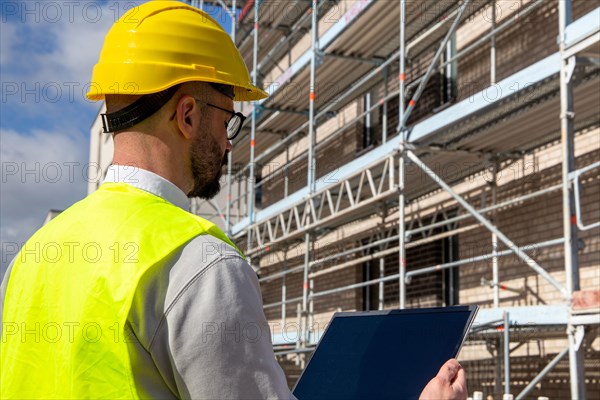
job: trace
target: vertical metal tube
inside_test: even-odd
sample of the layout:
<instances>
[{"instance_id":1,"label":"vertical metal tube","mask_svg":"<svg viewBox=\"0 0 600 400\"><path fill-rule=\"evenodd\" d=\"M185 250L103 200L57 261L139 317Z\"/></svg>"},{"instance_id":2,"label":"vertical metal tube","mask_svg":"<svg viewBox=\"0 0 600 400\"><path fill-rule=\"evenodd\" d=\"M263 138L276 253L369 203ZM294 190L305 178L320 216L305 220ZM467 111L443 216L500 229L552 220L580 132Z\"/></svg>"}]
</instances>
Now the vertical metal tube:
<instances>
[{"instance_id":1,"label":"vertical metal tube","mask_svg":"<svg viewBox=\"0 0 600 400\"><path fill-rule=\"evenodd\" d=\"M565 247L564 252L566 275L566 286L570 296L573 290L579 290L579 284L578 279L573 279L576 275L577 250L575 242L576 238L576 230L573 225L574 214L572 208L572 193L571 186L569 182L568 174L574 169L574 150L573 133L574 133L572 85L567 75L568 67L568 60L562 59L562 66L560 76L560 97L561 111L560 115L561 123L561 142L563 153L562 171L563 179L563 226L565 241ZM559 1L559 44L562 56L565 48L565 33L566 25L571 22L571 0Z\"/></svg>"},{"instance_id":2,"label":"vertical metal tube","mask_svg":"<svg viewBox=\"0 0 600 400\"><path fill-rule=\"evenodd\" d=\"M371 135L371 113L372 112L368 111L365 116L365 124L366 134L365 147L368 147L371 143L372 142ZM368 92L365 95L365 110L370 110L371 106L371 94L372 93Z\"/></svg>"},{"instance_id":3,"label":"vertical metal tube","mask_svg":"<svg viewBox=\"0 0 600 400\"><path fill-rule=\"evenodd\" d=\"M493 302L495 308L499 307L499 268L497 252L498 250L498 238L496 232L492 232L492 238L491 236L493 259L492 257L493 287ZM493 181L491 185L492 197L492 206L495 206L497 202L497 172L498 166L496 163L493 168ZM497 227L497 212L495 208L492 212L491 221Z\"/></svg>"},{"instance_id":4,"label":"vertical metal tube","mask_svg":"<svg viewBox=\"0 0 600 400\"><path fill-rule=\"evenodd\" d=\"M302 333L301 342L301 346L306 347L308 338L308 307L309 285L309 281L308 277L310 268L310 245L311 237L309 233L305 233L305 251L304 258L303 281L303 291L302 302L301 317L302 315L301 324ZM310 216L307 216L307 225L311 224L310 223Z\"/></svg>"},{"instance_id":5,"label":"vertical metal tube","mask_svg":"<svg viewBox=\"0 0 600 400\"><path fill-rule=\"evenodd\" d=\"M456 60L449 62L448 67L449 65L449 75L451 79L450 84L450 92L454 98L457 96L458 64L458 60L454 59ZM457 54L456 32L455 31L451 38L449 44L451 57L447 60L454 58Z\"/></svg>"},{"instance_id":6,"label":"vertical metal tube","mask_svg":"<svg viewBox=\"0 0 600 400\"><path fill-rule=\"evenodd\" d=\"M371 287L372 286L368 285L364 287L365 299L364 309L368 311L369 310L371 310L371 299L370 301L371 293ZM367 282L371 280L371 266L369 261L368 261L364 263L363 264L363 268L365 268L364 273L365 271L365 277L364 281L366 281Z\"/></svg>"},{"instance_id":7,"label":"vertical metal tube","mask_svg":"<svg viewBox=\"0 0 600 400\"><path fill-rule=\"evenodd\" d=\"M497 396L500 396L503 390L502 385L502 367L503 369L502 361L501 342L499 338L494 338L495 350L494 348L495 353L494 356L495 360L494 365L495 378L494 393L494 398L497 398Z\"/></svg>"},{"instance_id":8,"label":"vertical metal tube","mask_svg":"<svg viewBox=\"0 0 600 400\"><path fill-rule=\"evenodd\" d=\"M286 147L286 153L285 151L286 156L286 160L284 170L284 197L287 197L289 193L289 147Z\"/></svg>"},{"instance_id":9,"label":"vertical metal tube","mask_svg":"<svg viewBox=\"0 0 600 400\"><path fill-rule=\"evenodd\" d=\"M400 0L400 41L399 64L399 91L398 126L397 130L401 131L404 127L405 93L405 81L406 77L405 72L405 59L406 55L405 40L405 30L406 8L406 0Z\"/></svg>"},{"instance_id":10,"label":"vertical metal tube","mask_svg":"<svg viewBox=\"0 0 600 400\"><path fill-rule=\"evenodd\" d=\"M406 306L406 283L405 279L406 273L406 252L405 241L406 237L405 216L405 196L404 192L405 188L405 150L404 141L401 139L400 146L399 169L399 230L399 308L403 310ZM404 130L399 133L404 135Z\"/></svg>"},{"instance_id":11,"label":"vertical metal tube","mask_svg":"<svg viewBox=\"0 0 600 400\"><path fill-rule=\"evenodd\" d=\"M236 200L237 206L237 214L236 223L239 223L241 219L241 216L245 214L244 205L245 204L246 204L245 198L243 202L242 200L243 196L242 195L242 179L238 179L237 182L237 189L238 195Z\"/></svg>"},{"instance_id":12,"label":"vertical metal tube","mask_svg":"<svg viewBox=\"0 0 600 400\"><path fill-rule=\"evenodd\" d=\"M287 278L287 274L282 275L282 297L281 312L282 328L284 332L285 330L286 318L286 310L287 306L286 302L287 294L287 287L286 282ZM287 250L284 250L284 258L283 271L284 273L287 269Z\"/></svg>"},{"instance_id":13,"label":"vertical metal tube","mask_svg":"<svg viewBox=\"0 0 600 400\"><path fill-rule=\"evenodd\" d=\"M314 155L315 137L314 117L315 99L315 76L317 48L318 43L317 20L317 2L312 0L312 31L311 29L312 47L310 69L309 113L309 138L307 168L307 184L310 194L314 193L315 185L315 159ZM308 341L308 307L309 285L308 277L310 266L310 254L311 234L306 231L305 238L305 248L304 267L303 286L302 309L304 325L303 340L303 345L306 346ZM307 219L307 225L310 225L310 216Z\"/></svg>"},{"instance_id":14,"label":"vertical metal tube","mask_svg":"<svg viewBox=\"0 0 600 400\"><path fill-rule=\"evenodd\" d=\"M492 7L492 33L491 37L490 60L490 82L493 86L496 82L496 37L495 33L496 25L496 1L494 0L491 5Z\"/></svg>"},{"instance_id":15,"label":"vertical metal tube","mask_svg":"<svg viewBox=\"0 0 600 400\"><path fill-rule=\"evenodd\" d=\"M383 71L384 87L384 91L382 113L382 143L387 143L387 106L388 84L388 67L386 66Z\"/></svg>"},{"instance_id":16,"label":"vertical metal tube","mask_svg":"<svg viewBox=\"0 0 600 400\"><path fill-rule=\"evenodd\" d=\"M237 13L236 0L232 0L232 6L230 16L231 14L232 29L232 37L234 41L234 45L235 43L236 28L237 20Z\"/></svg>"},{"instance_id":17,"label":"vertical metal tube","mask_svg":"<svg viewBox=\"0 0 600 400\"><path fill-rule=\"evenodd\" d=\"M444 75L446 80L446 83L444 87L444 101L449 101L454 92L453 87L453 82L454 76L452 75L453 67L452 63L447 63L445 69ZM449 60L453 57L454 53L453 51L453 47L455 43L455 35L453 35L451 39L446 46L446 55L445 60Z\"/></svg>"},{"instance_id":18,"label":"vertical metal tube","mask_svg":"<svg viewBox=\"0 0 600 400\"><path fill-rule=\"evenodd\" d=\"M504 328L504 338L503 342L504 346L504 394L510 394L510 339L509 332L510 328L509 315L507 311L503 312Z\"/></svg>"},{"instance_id":19,"label":"vertical metal tube","mask_svg":"<svg viewBox=\"0 0 600 400\"><path fill-rule=\"evenodd\" d=\"M315 100L316 96L315 91L315 80L316 58L318 49L317 24L317 4L316 0L312 0L312 48L310 66L310 77L309 100L309 132L308 155L307 185L311 194L314 192L315 178L316 169L314 152L315 142L315 123L314 119L315 109Z\"/></svg>"},{"instance_id":20,"label":"vertical metal tube","mask_svg":"<svg viewBox=\"0 0 600 400\"><path fill-rule=\"evenodd\" d=\"M248 237L247 241L248 245L248 249L252 249L252 226L254 222L254 207L255 171L255 167L254 163L255 155L256 119L256 102L254 102L252 108L250 146L250 161L248 181L247 199L249 219L248 232ZM253 64L252 81L255 86L257 83L257 72L258 40L258 32L259 24L258 20L259 14L259 1L254 1L254 25L253 48Z\"/></svg>"},{"instance_id":21,"label":"vertical metal tube","mask_svg":"<svg viewBox=\"0 0 600 400\"><path fill-rule=\"evenodd\" d=\"M571 23L571 0L563 0L558 2L559 12L559 48L561 55L560 88L561 122L561 142L563 155L562 166L562 188L563 211L564 257L566 280L567 300L570 311L573 291L579 290L579 282L578 243L573 188L569 179L569 173L576 169L574 153L574 133L573 90L569 70L570 64L575 62L575 56L568 60L563 57L566 48L565 33L567 25ZM586 398L586 393L583 363L583 356L579 350L575 336L576 328L570 322L567 326L567 331L569 346L569 361L571 398L575 400L581 400Z\"/></svg>"},{"instance_id":22,"label":"vertical metal tube","mask_svg":"<svg viewBox=\"0 0 600 400\"><path fill-rule=\"evenodd\" d=\"M231 223L232 181L232 168L233 158L232 149L228 155L227 170L227 181L226 210L225 231L229 237L231 235ZM235 45L236 41L236 0L233 0L232 9L230 13L231 21L231 38Z\"/></svg>"},{"instance_id":23,"label":"vertical metal tube","mask_svg":"<svg viewBox=\"0 0 600 400\"><path fill-rule=\"evenodd\" d=\"M384 282L380 281L378 285L379 286L378 301L378 310L383 310L384 308ZM383 257L379 259L379 277L380 279L384 277L385 271L385 262Z\"/></svg>"},{"instance_id":24,"label":"vertical metal tube","mask_svg":"<svg viewBox=\"0 0 600 400\"><path fill-rule=\"evenodd\" d=\"M399 67L399 103L398 118L399 116L398 131L400 136L399 161L399 222L399 287L399 308L404 309L406 305L406 284L405 280L406 268L405 227L405 196L404 192L405 184L405 125L404 112L405 106L404 102L405 96L405 31L406 7L406 0L400 0L400 44Z\"/></svg>"},{"instance_id":25,"label":"vertical metal tube","mask_svg":"<svg viewBox=\"0 0 600 400\"><path fill-rule=\"evenodd\" d=\"M448 271L449 302L450 303L446 305L456 305L458 302L454 299L457 298L456 289L457 285L455 281L455 266ZM446 241L448 245L448 257L449 255L448 262L454 262L455 260L454 256L455 252L454 246L454 242L450 236Z\"/></svg>"},{"instance_id":26,"label":"vertical metal tube","mask_svg":"<svg viewBox=\"0 0 600 400\"><path fill-rule=\"evenodd\" d=\"M297 342L296 347L301 347L303 343L304 339L302 323L303 318L302 317L302 306L301 304L297 304L297 319L298 323L297 326L299 326L301 330L298 333L297 338ZM304 354L301 353L297 355L296 362L296 366L300 366L302 370L303 368L304 370L304 363L305 361Z\"/></svg>"},{"instance_id":27,"label":"vertical metal tube","mask_svg":"<svg viewBox=\"0 0 600 400\"><path fill-rule=\"evenodd\" d=\"M307 340L310 345L311 336L314 325L314 300L312 296L313 296L314 292L314 279L310 279L309 284L309 320L307 330Z\"/></svg>"}]
</instances>

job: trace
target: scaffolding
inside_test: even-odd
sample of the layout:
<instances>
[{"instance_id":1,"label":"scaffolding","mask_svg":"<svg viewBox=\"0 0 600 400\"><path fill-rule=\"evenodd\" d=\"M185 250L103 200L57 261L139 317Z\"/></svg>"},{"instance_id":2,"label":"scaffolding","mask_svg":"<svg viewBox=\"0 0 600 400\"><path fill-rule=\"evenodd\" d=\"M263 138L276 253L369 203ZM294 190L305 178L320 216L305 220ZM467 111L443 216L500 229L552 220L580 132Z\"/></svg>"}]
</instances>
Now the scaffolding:
<instances>
[{"instance_id":1,"label":"scaffolding","mask_svg":"<svg viewBox=\"0 0 600 400\"><path fill-rule=\"evenodd\" d=\"M582 220L580 176L600 169L600 161L576 169L574 143L575 131L600 124L598 86L600 79L600 6L573 22L571 0L552 1L558 8L558 50L498 81L497 48L501 34L550 2L541 0L525 2L508 18L497 18L497 1L353 1L344 9L335 1L247 1L237 14L235 1L219 1L234 21L232 35L251 69L252 83L265 86L271 98L242 106L252 117L238 142L228 164L225 226L228 234L242 245L262 284L281 280L281 301L264 304L265 310L281 308L281 321L293 319L286 315L287 305L297 305L297 334L276 333L273 341L277 355L297 354L302 366L323 332L313 329L315 300L360 288L378 288L378 309L384 308L384 282L398 282L398 307L407 308L407 286L416 277L488 260L492 263L492 277L481 282L492 290L493 307L481 310L470 338L494 342L504 368L503 394L511 394L509 354L522 344L509 348L516 327L533 324L558 337L566 332L568 347L558 353L515 398L522 399L565 357L569 358L570 399L586 399L582 343L600 324L600 310L582 313L573 308L573 295L579 291L578 233L599 228L600 222ZM496 211L561 191L562 195L563 237L518 246L496 223ZM559 140L562 149L561 182L498 203L495 183L499 171L540 146ZM449 102L424 118L411 118L434 73L450 78L456 75L458 61L480 49L483 44L489 45L489 85L460 101ZM559 305L500 307L500 290L520 293L525 289L510 287L499 281L499 258L514 256L549 284L563 298ZM407 250L480 227L489 230L491 251L478 255L407 271ZM370 130L374 113L381 115L380 142L332 172L318 173L317 152L336 141L360 124ZM349 247L317 259L314 248L320 237L356 221L378 220L376 232L361 232L345 239ZM316 292L314 280L372 260L379 260L380 277ZM491 205L472 206L473 201L455 189L466 177L490 172ZM490 29L456 52L456 30L483 10L491 10ZM563 248L565 284L528 253L533 248ZM285 258L281 272L261 274L261 260L295 246L303 247L298 264L290 266ZM321 138L316 128L344 112L344 107L360 98L364 109ZM284 180L282 197L260 210L255 201L269 183ZM445 194L433 213L422 215L410 207L441 192ZM288 298L286 276L302 273L302 295ZM306 168L306 185L293 191L290 168ZM431 51L425 71L410 72L406 62L422 56ZM398 257L397 273L384 275L384 258L393 255ZM271 162L285 153L284 165L263 173L258 166ZM443 173L457 156L469 168ZM396 100L398 109L397 126L392 126L387 113ZM390 91L389 77L397 70L398 88ZM305 148L290 156L291 145L303 142ZM373 88L384 86L380 99L372 100ZM575 119L574 99L580 99ZM323 267L335 260L336 266Z\"/></svg>"}]
</instances>

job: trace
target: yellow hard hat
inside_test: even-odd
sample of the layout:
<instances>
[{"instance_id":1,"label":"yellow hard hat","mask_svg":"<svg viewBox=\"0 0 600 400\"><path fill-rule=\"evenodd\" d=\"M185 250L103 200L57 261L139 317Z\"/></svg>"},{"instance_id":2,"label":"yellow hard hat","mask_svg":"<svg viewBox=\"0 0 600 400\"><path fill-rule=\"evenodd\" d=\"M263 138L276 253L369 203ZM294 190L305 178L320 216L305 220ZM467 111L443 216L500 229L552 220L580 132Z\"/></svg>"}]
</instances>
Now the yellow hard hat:
<instances>
[{"instance_id":1,"label":"yellow hard hat","mask_svg":"<svg viewBox=\"0 0 600 400\"><path fill-rule=\"evenodd\" d=\"M230 37L216 21L204 12L178 1L164 1L154 0L131 9L120 18L107 33L99 59L93 70L90 88L86 96L89 100L104 100L106 94L121 94L140 95L156 93L183 82L200 81L232 86L236 102L257 100L267 97L267 93L251 83L247 68L240 54Z\"/></svg>"}]
</instances>

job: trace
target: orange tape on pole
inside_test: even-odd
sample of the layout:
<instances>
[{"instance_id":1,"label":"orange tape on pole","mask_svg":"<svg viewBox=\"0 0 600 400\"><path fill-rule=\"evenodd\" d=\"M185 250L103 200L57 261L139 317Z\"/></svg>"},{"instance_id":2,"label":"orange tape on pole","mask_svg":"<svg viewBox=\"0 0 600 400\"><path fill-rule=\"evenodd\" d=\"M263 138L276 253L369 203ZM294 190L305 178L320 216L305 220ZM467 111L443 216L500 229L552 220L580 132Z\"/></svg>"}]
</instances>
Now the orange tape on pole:
<instances>
[{"instance_id":1,"label":"orange tape on pole","mask_svg":"<svg viewBox=\"0 0 600 400\"><path fill-rule=\"evenodd\" d=\"M255 147L256 142L255 139L251 139L250 144L251 147Z\"/></svg>"},{"instance_id":2,"label":"orange tape on pole","mask_svg":"<svg viewBox=\"0 0 600 400\"><path fill-rule=\"evenodd\" d=\"M400 73L399 76L400 81L405 81L406 76L405 75L404 73Z\"/></svg>"},{"instance_id":3,"label":"orange tape on pole","mask_svg":"<svg viewBox=\"0 0 600 400\"><path fill-rule=\"evenodd\" d=\"M309 95L309 100L314 101L315 101L316 97L316 96L314 92L310 92Z\"/></svg>"}]
</instances>

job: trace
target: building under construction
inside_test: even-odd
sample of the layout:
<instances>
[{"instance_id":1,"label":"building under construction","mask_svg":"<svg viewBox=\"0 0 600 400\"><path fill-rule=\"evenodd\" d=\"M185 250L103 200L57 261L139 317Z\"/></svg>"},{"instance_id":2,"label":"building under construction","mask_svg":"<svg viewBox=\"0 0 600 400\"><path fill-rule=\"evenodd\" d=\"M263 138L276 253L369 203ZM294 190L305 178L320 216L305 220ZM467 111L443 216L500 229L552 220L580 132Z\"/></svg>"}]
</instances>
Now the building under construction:
<instances>
[{"instance_id":1,"label":"building under construction","mask_svg":"<svg viewBox=\"0 0 600 400\"><path fill-rule=\"evenodd\" d=\"M245 252L262 285L264 309L272 329L275 352L292 387L334 312L476 304L482 308L459 358L467 373L469 391L477 397L499 399L508 394L517 398L583 399L600 398L600 6L594 0L330 1L225 1L217 2L228 9L222 17L235 20L231 31L255 82L270 93L269 99L239 105L249 119L234 146L220 198L207 204L197 200L195 211L219 224ZM100 124L92 126L92 162L110 163L102 149Z\"/></svg>"}]
</instances>

